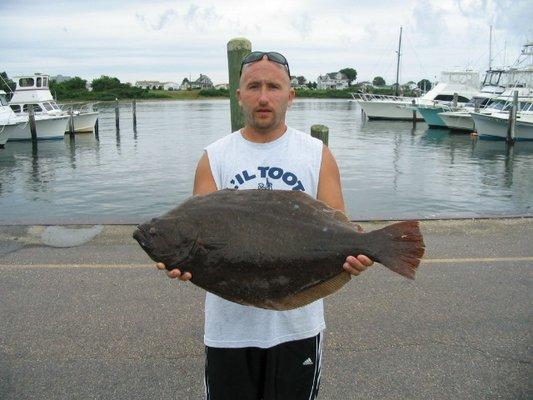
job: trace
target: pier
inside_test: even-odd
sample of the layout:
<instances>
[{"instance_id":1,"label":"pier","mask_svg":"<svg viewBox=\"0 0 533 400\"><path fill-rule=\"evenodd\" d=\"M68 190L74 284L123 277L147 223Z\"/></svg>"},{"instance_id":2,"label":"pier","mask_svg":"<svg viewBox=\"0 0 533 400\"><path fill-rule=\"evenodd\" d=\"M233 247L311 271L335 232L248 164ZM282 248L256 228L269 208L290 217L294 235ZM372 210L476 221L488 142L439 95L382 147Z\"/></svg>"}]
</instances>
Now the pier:
<instances>
[{"instance_id":1,"label":"pier","mask_svg":"<svg viewBox=\"0 0 533 400\"><path fill-rule=\"evenodd\" d=\"M131 237L135 225L65 226L0 226L0 321L0 399L37 398L198 399L203 397L203 301L205 292L192 284L169 279L159 271ZM368 399L491 398L526 399L530 393L530 280L533 258L530 241L533 236L533 218L479 219L424 221L421 225L428 251L413 282L403 279L377 264L325 300L327 325L320 399ZM361 224L368 231L384 226L384 221Z\"/></svg>"}]
</instances>

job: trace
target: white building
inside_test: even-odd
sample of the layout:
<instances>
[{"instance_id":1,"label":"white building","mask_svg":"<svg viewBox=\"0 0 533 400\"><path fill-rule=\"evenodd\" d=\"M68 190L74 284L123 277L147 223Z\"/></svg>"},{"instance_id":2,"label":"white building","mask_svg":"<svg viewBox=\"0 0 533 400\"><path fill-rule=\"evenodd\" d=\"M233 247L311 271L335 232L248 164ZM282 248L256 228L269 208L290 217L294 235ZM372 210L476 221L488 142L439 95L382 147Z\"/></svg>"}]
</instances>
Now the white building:
<instances>
[{"instance_id":1,"label":"white building","mask_svg":"<svg viewBox=\"0 0 533 400\"><path fill-rule=\"evenodd\" d=\"M167 82L163 84L163 89L171 91L180 90L180 86L178 83L172 82Z\"/></svg>"},{"instance_id":2,"label":"white building","mask_svg":"<svg viewBox=\"0 0 533 400\"><path fill-rule=\"evenodd\" d=\"M339 72L334 72L332 73L328 73L323 76L319 76L317 80L317 89L327 89L340 90L348 88L349 79L343 73Z\"/></svg>"},{"instance_id":3,"label":"white building","mask_svg":"<svg viewBox=\"0 0 533 400\"><path fill-rule=\"evenodd\" d=\"M140 88L143 89L159 89L159 88L164 86L164 83L157 81L137 81L135 84L135 86Z\"/></svg>"}]
</instances>

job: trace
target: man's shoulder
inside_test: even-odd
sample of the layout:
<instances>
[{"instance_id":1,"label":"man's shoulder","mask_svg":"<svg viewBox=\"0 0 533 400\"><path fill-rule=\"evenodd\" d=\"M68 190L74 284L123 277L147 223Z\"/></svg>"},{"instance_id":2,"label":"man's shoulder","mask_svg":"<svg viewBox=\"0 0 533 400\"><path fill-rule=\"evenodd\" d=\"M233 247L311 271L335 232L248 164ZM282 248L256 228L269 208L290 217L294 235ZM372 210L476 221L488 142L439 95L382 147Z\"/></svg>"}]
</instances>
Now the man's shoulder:
<instances>
[{"instance_id":1,"label":"man's shoulder","mask_svg":"<svg viewBox=\"0 0 533 400\"><path fill-rule=\"evenodd\" d=\"M207 146L206 145L206 150L211 150L222 147L233 141L237 139L237 136L241 134L240 133L239 131L237 131L227 134L213 142Z\"/></svg>"},{"instance_id":2,"label":"man's shoulder","mask_svg":"<svg viewBox=\"0 0 533 400\"><path fill-rule=\"evenodd\" d=\"M300 142L300 143L309 145L310 146L322 147L323 143L318 139L313 137L309 134L304 132L288 126L287 128L287 132L291 134L294 138Z\"/></svg>"}]
</instances>

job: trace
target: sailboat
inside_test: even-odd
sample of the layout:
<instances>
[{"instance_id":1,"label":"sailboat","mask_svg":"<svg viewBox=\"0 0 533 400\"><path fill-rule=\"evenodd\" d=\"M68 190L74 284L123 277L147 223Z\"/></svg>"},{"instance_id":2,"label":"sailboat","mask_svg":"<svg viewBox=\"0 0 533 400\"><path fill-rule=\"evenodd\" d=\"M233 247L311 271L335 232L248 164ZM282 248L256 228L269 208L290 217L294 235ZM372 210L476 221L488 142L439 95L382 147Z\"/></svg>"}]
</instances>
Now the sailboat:
<instances>
[{"instance_id":1,"label":"sailboat","mask_svg":"<svg viewBox=\"0 0 533 400\"><path fill-rule=\"evenodd\" d=\"M378 95L365 93L351 94L369 119L404 120L413 120L413 107L426 105L431 106L438 102L442 101L451 103L454 99L456 93L458 103L467 103L479 89L479 75L477 72L468 70L464 71L442 71L439 83L433 88L421 97L404 97L398 96L400 59L401 55L401 48L402 28L400 28L396 76L396 96L384 95ZM421 120L424 118L420 112L416 110L416 119Z\"/></svg>"}]
</instances>

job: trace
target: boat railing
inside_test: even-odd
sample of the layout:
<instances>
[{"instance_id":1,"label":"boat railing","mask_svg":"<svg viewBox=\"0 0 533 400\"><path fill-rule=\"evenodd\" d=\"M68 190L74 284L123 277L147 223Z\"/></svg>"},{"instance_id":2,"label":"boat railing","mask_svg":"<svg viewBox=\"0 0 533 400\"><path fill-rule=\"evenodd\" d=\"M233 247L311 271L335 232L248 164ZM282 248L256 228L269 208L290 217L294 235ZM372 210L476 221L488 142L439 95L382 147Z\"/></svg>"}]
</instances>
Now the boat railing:
<instances>
[{"instance_id":1,"label":"boat railing","mask_svg":"<svg viewBox=\"0 0 533 400\"><path fill-rule=\"evenodd\" d=\"M373 101L394 101L396 102L401 101L405 101L407 98L399 96L390 95L386 95L358 92L360 93L350 93L352 97L354 100Z\"/></svg>"},{"instance_id":2,"label":"boat railing","mask_svg":"<svg viewBox=\"0 0 533 400\"><path fill-rule=\"evenodd\" d=\"M98 103L92 102L89 103L78 103L58 104L58 105L62 111L67 112L71 110L74 112L83 113L92 112L96 112L95 105Z\"/></svg>"}]
</instances>

